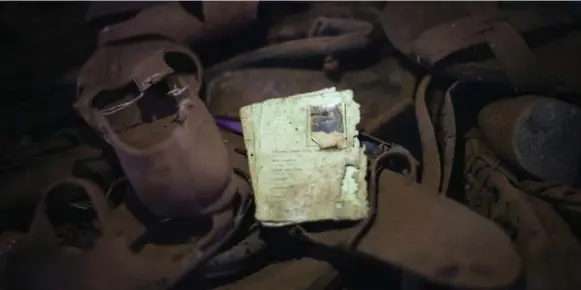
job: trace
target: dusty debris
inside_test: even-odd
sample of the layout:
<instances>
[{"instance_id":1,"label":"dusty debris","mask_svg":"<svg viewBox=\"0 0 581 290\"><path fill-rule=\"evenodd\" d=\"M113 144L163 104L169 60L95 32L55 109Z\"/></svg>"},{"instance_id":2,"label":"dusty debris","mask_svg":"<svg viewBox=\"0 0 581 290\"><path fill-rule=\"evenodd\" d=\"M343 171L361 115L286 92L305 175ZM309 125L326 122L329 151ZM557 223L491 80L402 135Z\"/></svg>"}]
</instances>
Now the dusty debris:
<instances>
[{"instance_id":1,"label":"dusty debris","mask_svg":"<svg viewBox=\"0 0 581 290\"><path fill-rule=\"evenodd\" d=\"M357 220L365 218L368 214L366 176L367 159L359 143L355 127L359 120L359 106L353 99L352 90L337 92L332 88L311 93L284 98L269 100L265 102L243 107L240 112L255 194L256 208L256 218L266 226L280 226L311 221L332 220Z\"/></svg>"}]
</instances>

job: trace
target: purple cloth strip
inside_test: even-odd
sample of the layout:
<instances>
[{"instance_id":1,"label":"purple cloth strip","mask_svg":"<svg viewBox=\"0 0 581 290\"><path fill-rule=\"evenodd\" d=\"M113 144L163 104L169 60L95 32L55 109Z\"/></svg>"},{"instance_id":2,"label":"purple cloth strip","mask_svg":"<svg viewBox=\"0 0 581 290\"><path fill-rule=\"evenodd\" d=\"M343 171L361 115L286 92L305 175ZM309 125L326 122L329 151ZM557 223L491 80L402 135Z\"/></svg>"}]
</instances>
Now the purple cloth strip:
<instances>
[{"instance_id":1,"label":"purple cloth strip","mask_svg":"<svg viewBox=\"0 0 581 290\"><path fill-rule=\"evenodd\" d=\"M216 118L216 123L220 126L224 128L229 129L239 134L242 134L242 127L241 122L234 120L225 119L221 118Z\"/></svg>"}]
</instances>

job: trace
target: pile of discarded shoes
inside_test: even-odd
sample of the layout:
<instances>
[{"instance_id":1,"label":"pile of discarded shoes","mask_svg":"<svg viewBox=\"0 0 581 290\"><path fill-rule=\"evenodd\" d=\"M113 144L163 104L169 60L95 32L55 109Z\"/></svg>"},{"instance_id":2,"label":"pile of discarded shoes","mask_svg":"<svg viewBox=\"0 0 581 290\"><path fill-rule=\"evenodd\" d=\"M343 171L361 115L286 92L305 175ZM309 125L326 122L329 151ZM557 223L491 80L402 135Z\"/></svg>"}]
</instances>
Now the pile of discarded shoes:
<instances>
[{"instance_id":1,"label":"pile of discarded shoes","mask_svg":"<svg viewBox=\"0 0 581 290\"><path fill-rule=\"evenodd\" d=\"M75 108L91 132L104 141L99 151L82 145L62 174L54 172L40 197L27 233L8 233L0 242L1 289L241 289L272 288L293 290L402 288L425 289L433 284L456 288L580 289L581 279L575 272L581 265L581 233L572 230L581 220L579 181L581 152L574 132L581 123L581 111L574 96L579 92L580 61L574 60L581 45L578 15L556 4L451 3L390 2L384 5L316 3L296 15L281 17L264 16L281 10L262 2L204 2L194 7L176 2L148 6L124 21L102 28L98 47L78 75ZM251 178L239 116L240 107L263 101L327 88L352 89L361 108L360 137L368 159L368 198L371 214L363 221L312 224L275 228L262 227L255 219ZM204 68L195 49L259 24L269 27L263 46ZM377 284L363 286L357 278L368 274L348 267L352 261L378 270ZM395 286L383 280L390 270L397 270ZM50 170L44 165L35 172Z\"/></svg>"}]
</instances>

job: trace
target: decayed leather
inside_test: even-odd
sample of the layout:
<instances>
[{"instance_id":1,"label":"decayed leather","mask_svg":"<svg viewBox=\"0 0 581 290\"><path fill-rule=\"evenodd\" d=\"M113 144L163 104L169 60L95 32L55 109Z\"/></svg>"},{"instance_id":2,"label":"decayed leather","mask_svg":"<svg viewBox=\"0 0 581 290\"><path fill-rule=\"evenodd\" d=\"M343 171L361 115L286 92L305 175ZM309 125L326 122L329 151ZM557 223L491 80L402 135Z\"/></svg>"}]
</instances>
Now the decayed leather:
<instances>
[{"instance_id":1,"label":"decayed leather","mask_svg":"<svg viewBox=\"0 0 581 290\"><path fill-rule=\"evenodd\" d=\"M201 19L186 11L180 2L172 2L155 5L142 10L132 19L104 28L99 35L99 46L125 39L152 35L168 37L178 42L191 44L205 38L215 38L222 34L228 33L250 23L256 19L258 1L246 1L229 3L219 2L203 2L202 6L203 14Z\"/></svg>"},{"instance_id":2,"label":"decayed leather","mask_svg":"<svg viewBox=\"0 0 581 290\"><path fill-rule=\"evenodd\" d=\"M545 182L527 180L519 183L519 188L527 193L546 201L552 204L566 222L569 224L572 231L578 238L581 237L581 190L569 186L560 182L551 181Z\"/></svg>"},{"instance_id":3,"label":"decayed leather","mask_svg":"<svg viewBox=\"0 0 581 290\"><path fill-rule=\"evenodd\" d=\"M454 164L456 147L456 120L454 108L452 101L452 92L460 82L456 82L447 88L440 90L436 90L432 92L431 97L428 102L428 109L434 128L435 137L438 144L438 150L441 161L441 174L440 193L447 194Z\"/></svg>"},{"instance_id":4,"label":"decayed leather","mask_svg":"<svg viewBox=\"0 0 581 290\"><path fill-rule=\"evenodd\" d=\"M479 132L473 130L466 135L466 150L464 176L467 187L467 194L468 204L481 214L500 224L512 237L518 252L522 259L526 275L527 289L579 289L581 285L581 278L578 274L578 270L581 265L581 246L567 225L550 204L529 194L518 187L520 183L514 176L496 157L492 151L483 143Z\"/></svg>"},{"instance_id":5,"label":"decayed leather","mask_svg":"<svg viewBox=\"0 0 581 290\"><path fill-rule=\"evenodd\" d=\"M127 269L119 268L119 263L131 264L135 259L127 259L128 250L123 247L121 252L117 251L115 247L110 247L113 243L124 244L120 237L116 236L108 225L110 214L104 195L98 187L88 180L75 178L67 178L52 184L42 196L36 210L28 233L8 255L5 276L7 280L3 281L8 289L105 289L103 288L93 288L86 278L89 274L88 268L91 264L86 265L83 261L90 261L97 262L102 260L94 258L104 254L109 255L113 254L114 262L109 264L106 268L100 269L104 281L109 281L110 275L130 275L129 271L135 271L140 272L146 266L138 263ZM98 221L101 226L102 238L98 241L93 250L86 257L82 254L66 252L64 247L59 246L57 237L45 211L45 199L51 195L59 194L59 188L64 185L74 185L83 189L87 194L97 214ZM121 282L121 288L116 288L118 284L112 285L113 289L126 289L128 278ZM37 278L39 283L30 283L27 279L23 279L26 275ZM107 247L109 251L102 249ZM135 283L135 279L130 282Z\"/></svg>"},{"instance_id":6,"label":"decayed leather","mask_svg":"<svg viewBox=\"0 0 581 290\"><path fill-rule=\"evenodd\" d=\"M106 117L98 110L92 107L92 101L101 92L119 89L133 82L142 93L155 83L163 81L175 74L174 69L167 64L164 58L166 52L178 52L189 57L195 65L197 59L192 53L182 46L170 42L160 41L158 42L141 42L120 46L104 47L98 50L82 69L78 82L80 96L75 107L87 122L103 134L105 139L112 145L126 174L137 194L150 210L159 216L172 217L188 217L212 214L227 205L233 192L231 181L232 171L228 163L226 150L211 116L198 96L199 82L191 75L179 75L175 76L177 87L186 89L176 98L179 105L176 114L178 124L165 140L155 140L145 148L139 148L121 139L110 123L110 119ZM142 139L155 137L144 135ZM134 113L139 120L139 113Z\"/></svg>"},{"instance_id":7,"label":"decayed leather","mask_svg":"<svg viewBox=\"0 0 581 290\"><path fill-rule=\"evenodd\" d=\"M414 103L415 113L422 149L422 169L421 183L432 188L436 188L438 192L445 195L447 193L453 166L456 140L456 128L454 110L451 98L451 92L455 87L457 83L449 87L444 93L437 89L429 88L432 76L425 76L420 82L415 93Z\"/></svg>"},{"instance_id":8,"label":"decayed leather","mask_svg":"<svg viewBox=\"0 0 581 290\"><path fill-rule=\"evenodd\" d=\"M386 5L384 11L386 17L380 18L384 27L384 30L395 47L405 53L409 53L412 49L413 41L419 37L423 31L433 27L461 17L469 13L474 13L492 10L496 7L496 4L491 2L467 2L450 5L450 3L413 3L393 2Z\"/></svg>"},{"instance_id":9,"label":"decayed leather","mask_svg":"<svg viewBox=\"0 0 581 290\"><path fill-rule=\"evenodd\" d=\"M431 77L432 76L425 76L420 82L417 89L415 99L415 110L423 153L422 155L423 159L422 165L423 171L421 178L421 182L429 187L440 189L441 177L441 169L440 156L438 150L438 143L437 143L435 130L431 120L426 101L426 96Z\"/></svg>"},{"instance_id":10,"label":"decayed leather","mask_svg":"<svg viewBox=\"0 0 581 290\"><path fill-rule=\"evenodd\" d=\"M501 4L491 2L485 3L390 3L385 7L384 15L381 19L384 30L396 48L418 61L424 62L461 78L480 81L509 82L517 87L541 90L553 90L580 89L572 80L572 75L578 75L579 71L571 63L576 56L573 51L579 48L578 33L573 27L578 19L570 14L562 7L546 3L542 5L531 4L519 9L503 8ZM479 45L488 45L495 58L482 53L483 57L466 61L445 61L449 57L453 59L457 53ZM564 37L551 33L553 40L536 43L531 32L540 31L547 28L558 28L569 33ZM556 53L568 57L554 57ZM524 41L523 36L529 42L530 46Z\"/></svg>"},{"instance_id":11,"label":"decayed leather","mask_svg":"<svg viewBox=\"0 0 581 290\"><path fill-rule=\"evenodd\" d=\"M196 221L192 219L189 227L182 221L180 231L190 234L189 241L170 244L148 242L137 250L130 251L130 247L133 243L146 237L158 225L144 224L136 218L135 213L127 203L123 203L114 209L110 209L105 199L105 194L94 184L86 179L70 178L59 181L51 185L44 194L38 206L28 235L18 241L16 249L11 252L6 264L9 270L1 274L9 275L15 271L34 274L42 279L39 285L28 285L34 289L48 289L45 287L56 287L60 289L92 289L96 290L109 289L166 289L179 281L188 273L207 260L224 245L235 231L246 214L251 190L247 180L242 176L236 175L233 181L240 197L240 208L228 207L213 216L212 228L210 232L201 232L197 227ZM75 185L84 189L91 199L99 218L102 236L93 248L85 252L70 255L59 245L49 221L45 214L44 199L49 195L59 194L58 188L62 185ZM234 150L243 146L242 137L222 130L222 139L229 149L229 158L231 166L242 172L248 172L246 158ZM23 280L14 279L7 282L15 289L24 289ZM160 226L172 229L168 222L163 222ZM196 234L189 233L193 230Z\"/></svg>"},{"instance_id":12,"label":"decayed leather","mask_svg":"<svg viewBox=\"0 0 581 290\"><path fill-rule=\"evenodd\" d=\"M407 177L385 169L379 178L379 190L375 221L367 234L363 236L359 245L355 245L355 252L379 261L397 266L417 274L431 281L456 287L479 288L493 288L506 286L514 282L520 275L520 261L507 236L494 224L472 212L467 208L443 196L437 195L434 189L416 183ZM319 233L309 233L316 241L332 247L340 246L350 237L362 229L359 225L345 230L332 230Z\"/></svg>"},{"instance_id":13,"label":"decayed leather","mask_svg":"<svg viewBox=\"0 0 581 290\"><path fill-rule=\"evenodd\" d=\"M266 267L255 274L234 282L215 288L215 290L244 290L267 289L292 290L314 290L327 289L322 287L317 287L316 283L322 274L333 273L338 274L334 268L329 263L309 258L300 258L302 259L291 260L274 263Z\"/></svg>"},{"instance_id":14,"label":"decayed leather","mask_svg":"<svg viewBox=\"0 0 581 290\"><path fill-rule=\"evenodd\" d=\"M335 18L320 17L313 22L307 39L292 40L278 44L270 45L235 57L208 69L207 74L211 79L225 72L232 70L241 69L254 64L270 61L291 60L300 60L309 57L319 57L336 56L351 51L364 48L373 42L370 35L373 29L371 23L356 20Z\"/></svg>"},{"instance_id":15,"label":"decayed leather","mask_svg":"<svg viewBox=\"0 0 581 290\"><path fill-rule=\"evenodd\" d=\"M567 203L571 205L576 205L581 204L581 190L572 187L562 183L561 182L551 181L542 182L530 180L520 182L519 187L524 191L530 194L533 194L541 198L548 199L555 202L563 203Z\"/></svg>"},{"instance_id":16,"label":"decayed leather","mask_svg":"<svg viewBox=\"0 0 581 290\"><path fill-rule=\"evenodd\" d=\"M412 106L416 82L416 77L396 59L389 58L363 71L347 71L339 82L333 82L323 72L303 69L279 68L258 68L229 71L209 81L206 92L205 99L211 114L221 116L238 116L239 109L243 106L273 98L283 97L322 89L335 86L339 90L352 88L355 92L355 99L362 106L360 127L366 132L373 132L396 118Z\"/></svg>"},{"instance_id":17,"label":"decayed leather","mask_svg":"<svg viewBox=\"0 0 581 290\"><path fill-rule=\"evenodd\" d=\"M186 273L201 262L200 258L209 256L199 244L190 242L177 244L148 244L143 248L135 252L130 250L130 245L145 234L146 226L137 221L125 204L114 209L110 208L105 199L105 195L95 184L85 179L69 178L54 183L46 192L38 206L27 236L18 242L14 250L9 253L5 275L9 275L7 282L10 289L92 289L96 290L111 289L166 289L176 283ZM81 187L87 194L98 217L101 234L94 247L84 252L67 252L65 248L60 246L45 212L44 199L50 195L59 194L59 187L64 185ZM215 243L214 248L222 246L228 235L219 231L209 235ZM234 229L239 225L240 219L221 219L229 228ZM20 278L27 276L38 277L40 284L29 284ZM215 226L222 231L225 227ZM233 209L232 214L240 211Z\"/></svg>"},{"instance_id":18,"label":"decayed leather","mask_svg":"<svg viewBox=\"0 0 581 290\"><path fill-rule=\"evenodd\" d=\"M99 247L87 254L87 277L81 277L81 282L100 280L93 287L106 287L108 282L115 283L122 289L164 289L180 280L184 275L212 257L231 237L247 210L251 189L244 175L248 172L246 159L233 149L244 147L242 138L223 131L219 133L216 124L198 95L201 78L201 68L196 56L185 48L174 43L163 41L132 42L121 46L107 46L100 48L84 66L79 77L77 108L82 117L112 145L127 176L139 200L152 212L161 217L212 218L211 231L198 234L196 243L190 241L171 245L147 244L135 253L127 251L128 243L106 243L101 251ZM176 126L166 138L155 139L146 147L136 147L116 133L117 124L110 123L116 113L105 115L103 111L93 107L93 100L105 91L114 91L133 83L142 93L161 81L171 82L175 89L182 90L176 95L159 97L175 97L178 107L175 113ZM146 234L150 229L136 220L130 208L122 204L111 213L115 231L122 232L127 241L134 241ZM166 61L164 57L169 52L177 52L190 58L197 71L177 72ZM128 116L121 116L120 121L139 119L141 113L133 108L127 107L121 110L130 110ZM200 226L193 220L189 227L182 223L180 231L196 230ZM240 197L240 208L232 208L236 203L231 203L236 196ZM102 272L98 268L117 269L114 273ZM242 174L235 174L234 169Z\"/></svg>"},{"instance_id":19,"label":"decayed leather","mask_svg":"<svg viewBox=\"0 0 581 290\"><path fill-rule=\"evenodd\" d=\"M355 248L356 252L422 275L433 281L456 286L493 288L508 285L516 279L520 272L520 262L505 234L493 224L473 213L469 209L442 196L436 196L439 190L440 178L435 187L420 185L394 172L386 171L381 178L377 216L369 231ZM316 80L309 72L297 71L294 75L292 70L261 69L263 70L245 70L227 73L213 81L209 87L209 107L216 114L228 114L236 112L240 103L247 104L262 101L269 98L303 92L299 90ZM349 240L361 230L363 225L339 230L328 230L321 232L307 232L313 241L332 247L348 247ZM295 76L310 79L306 83L295 81ZM235 102L227 101L226 96L239 97ZM244 81L249 79L268 80L261 82ZM431 122L428 111L424 116ZM432 135L427 137L435 139L435 134L432 130ZM436 146L435 157L440 158Z\"/></svg>"}]
</instances>

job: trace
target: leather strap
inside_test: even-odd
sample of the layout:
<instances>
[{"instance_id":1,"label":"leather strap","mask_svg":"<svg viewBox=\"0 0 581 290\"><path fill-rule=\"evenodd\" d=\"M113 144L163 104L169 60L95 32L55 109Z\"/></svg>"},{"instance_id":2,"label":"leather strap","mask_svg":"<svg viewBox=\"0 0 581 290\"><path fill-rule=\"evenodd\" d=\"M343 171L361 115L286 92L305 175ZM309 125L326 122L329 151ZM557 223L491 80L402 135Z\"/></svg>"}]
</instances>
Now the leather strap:
<instances>
[{"instance_id":1,"label":"leather strap","mask_svg":"<svg viewBox=\"0 0 581 290\"><path fill-rule=\"evenodd\" d=\"M441 142L442 169L441 184L440 191L443 195L447 193L452 173L455 156L455 152L457 139L456 134L456 121L453 103L452 102L451 92L455 89L459 82L456 82L446 90L441 108L441 112L436 116L439 118L440 134L441 140L437 141Z\"/></svg>"},{"instance_id":2,"label":"leather strap","mask_svg":"<svg viewBox=\"0 0 581 290\"><path fill-rule=\"evenodd\" d=\"M456 52L481 44L488 44L513 85L520 87L531 88L546 87L549 83L548 76L545 75L536 58L520 34L536 29L573 23L573 19L565 17L561 14L548 11L543 15L537 10L525 10L523 11L494 11L465 17L452 22L437 26L427 30L418 37L412 44L412 53L418 56L423 60L433 65Z\"/></svg>"},{"instance_id":3,"label":"leather strap","mask_svg":"<svg viewBox=\"0 0 581 290\"><path fill-rule=\"evenodd\" d=\"M486 39L492 51L496 57L500 65L504 70L510 82L515 86L521 88L535 88L542 89L548 87L550 83L549 79L545 75L538 60L519 33L508 23L503 21L498 21L490 24L493 28L485 33Z\"/></svg>"},{"instance_id":4,"label":"leather strap","mask_svg":"<svg viewBox=\"0 0 581 290\"><path fill-rule=\"evenodd\" d=\"M437 143L435 130L430 118L429 112L426 103L426 95L427 89L431 80L431 76L426 76L421 80L416 92L415 101L415 106L416 118L421 141L423 159L422 166L422 174L421 183L427 185L429 188L440 189L441 179L441 171L440 156Z\"/></svg>"},{"instance_id":5,"label":"leather strap","mask_svg":"<svg viewBox=\"0 0 581 290\"><path fill-rule=\"evenodd\" d=\"M493 24L500 22L505 22L511 26L519 33L525 33L537 29L554 26L572 24L574 20L563 16L561 13L552 13L548 10L545 15L536 10L525 10L523 11L490 11L479 14L470 15L451 22L436 26L425 31L411 44L411 52L432 64L434 64L456 52L472 47L476 45L488 43L486 33L496 29Z\"/></svg>"},{"instance_id":6,"label":"leather strap","mask_svg":"<svg viewBox=\"0 0 581 290\"><path fill-rule=\"evenodd\" d=\"M530 194L536 195L537 197L546 199L550 200L554 202L558 202L577 206L581 205L581 190L573 188L567 185L560 182L550 181L537 181L527 180L519 183L520 189Z\"/></svg>"},{"instance_id":7,"label":"leather strap","mask_svg":"<svg viewBox=\"0 0 581 290\"><path fill-rule=\"evenodd\" d=\"M430 64L434 64L456 52L478 44L486 43L483 33L491 29L488 22L501 20L505 18L505 14L501 12L489 13L491 12L478 15L472 15L457 20L450 23L446 23L429 29L423 32L418 38L414 40L411 46L411 52Z\"/></svg>"},{"instance_id":8,"label":"leather strap","mask_svg":"<svg viewBox=\"0 0 581 290\"><path fill-rule=\"evenodd\" d=\"M427 99L427 93L431 76L426 76L421 81L416 92L415 101L415 111L422 148L423 162L422 183L426 184L431 188L437 188L439 193L446 194L448 189L454 162L456 139L456 126L455 122L454 109L451 98L451 92L459 82L457 82L450 86L442 97ZM428 109L428 102L435 106L430 106L434 111L430 112Z\"/></svg>"}]
</instances>

